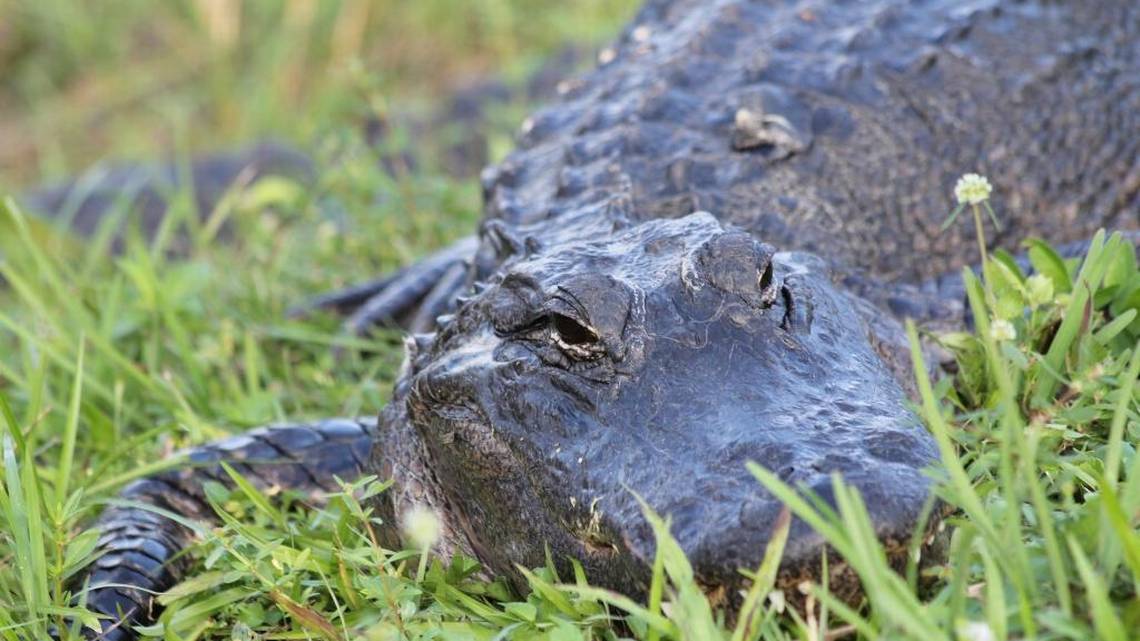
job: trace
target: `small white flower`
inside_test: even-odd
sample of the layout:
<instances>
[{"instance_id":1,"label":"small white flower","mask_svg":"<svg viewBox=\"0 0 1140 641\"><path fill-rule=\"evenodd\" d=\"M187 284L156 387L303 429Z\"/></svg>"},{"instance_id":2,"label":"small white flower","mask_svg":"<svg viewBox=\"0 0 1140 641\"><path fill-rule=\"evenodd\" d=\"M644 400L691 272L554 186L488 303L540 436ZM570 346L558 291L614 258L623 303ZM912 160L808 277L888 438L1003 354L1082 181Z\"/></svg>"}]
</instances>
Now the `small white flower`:
<instances>
[{"instance_id":1,"label":"small white flower","mask_svg":"<svg viewBox=\"0 0 1140 641\"><path fill-rule=\"evenodd\" d=\"M1028 301L1032 307L1038 307L1052 301L1054 296L1054 287L1052 279L1042 274L1034 274L1027 279L1026 284L1026 289L1028 296Z\"/></svg>"},{"instance_id":2,"label":"small white flower","mask_svg":"<svg viewBox=\"0 0 1140 641\"><path fill-rule=\"evenodd\" d=\"M768 594L768 600L770 601L771 605L776 612L780 613L784 612L786 605L786 600L783 591L779 589L773 589Z\"/></svg>"},{"instance_id":3,"label":"small white flower","mask_svg":"<svg viewBox=\"0 0 1140 641\"><path fill-rule=\"evenodd\" d=\"M416 549L425 550L429 549L437 543L440 537L442 528L440 520L433 510L423 505L417 505L405 513L402 524L404 533L407 539Z\"/></svg>"},{"instance_id":4,"label":"small white flower","mask_svg":"<svg viewBox=\"0 0 1140 641\"><path fill-rule=\"evenodd\" d=\"M995 319L991 321L989 334L991 339L998 341L1011 341L1017 338L1016 330L1012 323L1003 319Z\"/></svg>"},{"instance_id":5,"label":"small white flower","mask_svg":"<svg viewBox=\"0 0 1140 641\"><path fill-rule=\"evenodd\" d=\"M988 200L992 192L992 186L986 177L975 173L969 173L962 176L957 182L954 189L955 196L960 205L978 205Z\"/></svg>"},{"instance_id":6,"label":"small white flower","mask_svg":"<svg viewBox=\"0 0 1140 641\"><path fill-rule=\"evenodd\" d=\"M995 641L995 635L987 623L980 622L967 622L959 625L957 630L959 638L965 641Z\"/></svg>"}]
</instances>

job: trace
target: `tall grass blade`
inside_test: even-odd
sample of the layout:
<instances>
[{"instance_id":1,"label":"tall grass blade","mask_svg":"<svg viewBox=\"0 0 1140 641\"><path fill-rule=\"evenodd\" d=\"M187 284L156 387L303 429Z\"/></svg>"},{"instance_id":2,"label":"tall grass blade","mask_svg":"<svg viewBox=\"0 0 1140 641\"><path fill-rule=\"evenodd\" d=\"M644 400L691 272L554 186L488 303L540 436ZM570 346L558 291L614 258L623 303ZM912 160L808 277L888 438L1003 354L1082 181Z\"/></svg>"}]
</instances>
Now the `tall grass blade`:
<instances>
[{"instance_id":1,"label":"tall grass blade","mask_svg":"<svg viewBox=\"0 0 1140 641\"><path fill-rule=\"evenodd\" d=\"M73 465L78 429L81 398L82 398L85 349L84 339L81 334L78 346L75 368L76 374L74 378L62 442L60 458L56 466L55 488L56 492L56 503L60 510L67 498L70 480L73 475Z\"/></svg>"},{"instance_id":2,"label":"tall grass blade","mask_svg":"<svg viewBox=\"0 0 1140 641\"><path fill-rule=\"evenodd\" d=\"M1091 609L1092 620L1099 637L1105 641L1128 641L1128 636L1123 625L1111 603L1106 586L1075 539L1070 538L1068 542L1070 550L1080 576L1085 587L1085 593Z\"/></svg>"}]
</instances>

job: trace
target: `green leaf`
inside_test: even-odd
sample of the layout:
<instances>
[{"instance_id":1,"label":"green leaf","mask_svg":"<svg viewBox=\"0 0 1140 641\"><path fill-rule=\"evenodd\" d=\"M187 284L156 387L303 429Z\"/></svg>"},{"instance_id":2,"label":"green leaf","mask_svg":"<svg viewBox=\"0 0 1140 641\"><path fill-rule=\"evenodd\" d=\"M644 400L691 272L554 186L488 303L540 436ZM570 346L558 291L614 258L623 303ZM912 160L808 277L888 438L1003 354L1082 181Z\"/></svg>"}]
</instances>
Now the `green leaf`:
<instances>
[{"instance_id":1,"label":"green leaf","mask_svg":"<svg viewBox=\"0 0 1140 641\"><path fill-rule=\"evenodd\" d=\"M1137 317L1138 313L1136 309L1129 309L1099 329L1093 336L1094 340L1099 344L1106 347L1115 337L1119 335L1127 329Z\"/></svg>"},{"instance_id":2,"label":"green leaf","mask_svg":"<svg viewBox=\"0 0 1140 641\"><path fill-rule=\"evenodd\" d=\"M1041 364L1053 371L1061 371L1064 360L1070 349L1081 333L1087 331L1088 311L1091 296L1101 283L1107 264L1105 257L1121 242L1120 234L1114 234L1106 243L1104 230L1099 230L1091 242L1089 251L1078 275L1077 281L1080 285L1075 288L1069 304L1065 310L1062 322L1055 335ZM1056 388L1056 381L1050 377L1043 377L1039 379L1033 402L1035 407L1045 407L1052 401Z\"/></svg>"},{"instance_id":3,"label":"green leaf","mask_svg":"<svg viewBox=\"0 0 1140 641\"><path fill-rule=\"evenodd\" d=\"M1009 267L1006 263L999 260L992 260L985 265L986 282L993 294L994 314L999 318L1008 320L1020 317L1023 313L1028 303L1024 294L1024 288L1018 273Z\"/></svg>"},{"instance_id":4,"label":"green leaf","mask_svg":"<svg viewBox=\"0 0 1140 641\"><path fill-rule=\"evenodd\" d=\"M12 410L7 396L0 390L0 417L4 420L3 424L6 429L0 431L0 438L3 438L4 434L10 435L15 443L17 450L23 450L26 446L22 432L18 422Z\"/></svg>"},{"instance_id":5,"label":"green leaf","mask_svg":"<svg viewBox=\"0 0 1140 641\"><path fill-rule=\"evenodd\" d=\"M165 607L181 599L205 592L212 592L217 590L222 586L238 581L242 577L242 573L230 571L205 571L197 574L175 585L158 597L158 602Z\"/></svg>"},{"instance_id":6,"label":"green leaf","mask_svg":"<svg viewBox=\"0 0 1140 641\"><path fill-rule=\"evenodd\" d=\"M537 619L538 610L533 604L522 602L507 603L504 609L506 613L525 622L534 623Z\"/></svg>"},{"instance_id":7,"label":"green leaf","mask_svg":"<svg viewBox=\"0 0 1140 641\"><path fill-rule=\"evenodd\" d=\"M75 573L87 567L97 557L97 546L99 538L102 533L99 529L91 528L84 531L72 538L67 544L64 555L62 579L68 579Z\"/></svg>"},{"instance_id":8,"label":"green leaf","mask_svg":"<svg viewBox=\"0 0 1140 641\"><path fill-rule=\"evenodd\" d=\"M578 595L580 598L596 600L610 605L628 613L633 617L640 619L653 629L657 630L659 634L667 638L677 638L681 635L676 623L658 614L651 612L631 598L616 591L590 586L566 585L559 585L560 590ZM721 637L718 633L709 637L710 641Z\"/></svg>"},{"instance_id":9,"label":"green leaf","mask_svg":"<svg viewBox=\"0 0 1140 641\"><path fill-rule=\"evenodd\" d=\"M1104 278L1105 287L1113 287L1130 283L1137 273L1137 261L1135 248L1131 242L1121 242L1105 257L1108 264Z\"/></svg>"},{"instance_id":10,"label":"green leaf","mask_svg":"<svg viewBox=\"0 0 1140 641\"><path fill-rule=\"evenodd\" d=\"M527 580L531 588L539 595L564 614L572 616L576 614L576 610L574 606L559 587L547 581L525 568L518 566L518 569Z\"/></svg>"},{"instance_id":11,"label":"green leaf","mask_svg":"<svg viewBox=\"0 0 1140 641\"><path fill-rule=\"evenodd\" d=\"M1052 280L1056 294L1072 292L1072 282L1068 271L1063 260L1049 244L1037 239L1031 239L1025 242L1028 247L1028 256L1035 271L1048 277Z\"/></svg>"}]
</instances>

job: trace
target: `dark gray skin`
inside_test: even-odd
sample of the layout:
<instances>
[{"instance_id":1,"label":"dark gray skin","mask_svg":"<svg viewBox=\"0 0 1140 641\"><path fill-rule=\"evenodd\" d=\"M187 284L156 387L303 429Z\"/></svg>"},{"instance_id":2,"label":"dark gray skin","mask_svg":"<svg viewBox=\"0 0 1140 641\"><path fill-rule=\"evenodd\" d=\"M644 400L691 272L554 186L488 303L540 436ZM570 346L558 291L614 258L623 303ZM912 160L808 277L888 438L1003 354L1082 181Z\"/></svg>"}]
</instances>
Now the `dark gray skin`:
<instances>
[{"instance_id":1,"label":"dark gray skin","mask_svg":"<svg viewBox=\"0 0 1140 641\"><path fill-rule=\"evenodd\" d=\"M881 536L898 541L909 536L928 492L922 469L937 460L932 441L907 410L905 394L872 346L856 300L833 286L827 265L813 255L777 253L742 230L726 230L711 214L699 213L679 219L644 222L605 239L563 243L558 250L511 262L432 336L414 348L395 399L384 415L375 459L383 475L397 479L397 511L426 500L443 515L448 533L445 549L477 555L494 573L512 575L515 564L540 565L547 544L558 557L580 558L593 582L630 592L645 586L655 544L633 492L673 520L674 532L704 585L731 590L744 582L737 568L757 566L781 507L744 468L750 459L778 473L782 479L830 496L830 473L839 471L865 494ZM785 574L809 576L822 548L820 538L797 521L784 560Z\"/></svg>"},{"instance_id":2,"label":"dark gray skin","mask_svg":"<svg viewBox=\"0 0 1140 641\"><path fill-rule=\"evenodd\" d=\"M539 566L547 544L556 559L581 558L593 582L637 595L646 587L653 541L631 490L674 521L673 531L711 595L731 600L745 579L737 569L757 567L780 509L743 468L750 459L828 498L828 476L836 471L862 492L891 561L898 567L930 488L922 470L936 462L935 448L905 404L911 382L900 318L944 325L962 322L961 290L941 275L976 261L972 232L965 225L939 235L957 175L979 169L994 182L1004 231L989 236L998 247L1035 233L1057 243L1079 241L1101 227L1135 231L1140 194L1140 9L1131 0L1079 3L854 2L832 5L670 0L649 3L596 71L569 84L563 100L526 121L517 153L485 173L486 219L479 234L393 276L317 301L350 314L349 329L363 332L376 322L400 321L417 331L393 396L378 421L263 432L192 452L190 456L241 461L254 481L317 491L336 473L372 472L397 481L377 507L390 524L416 503L434 507L445 524L440 554L473 553L493 572L517 578L515 565ZM119 510L104 518L106 555L91 580L164 590L178 575L163 563L190 538L187 530L139 510ZM221 474L208 467L167 473L124 490L129 497L205 517L199 482ZM822 542L801 523L795 523L781 570L782 585L818 575ZM150 617L150 598L132 588L103 588L89 595L100 612L126 605L131 623ZM857 597L857 583L842 564L832 564L831 586L848 599ZM121 626L105 638L130 638ZM347 455L330 455L331 441Z\"/></svg>"}]
</instances>

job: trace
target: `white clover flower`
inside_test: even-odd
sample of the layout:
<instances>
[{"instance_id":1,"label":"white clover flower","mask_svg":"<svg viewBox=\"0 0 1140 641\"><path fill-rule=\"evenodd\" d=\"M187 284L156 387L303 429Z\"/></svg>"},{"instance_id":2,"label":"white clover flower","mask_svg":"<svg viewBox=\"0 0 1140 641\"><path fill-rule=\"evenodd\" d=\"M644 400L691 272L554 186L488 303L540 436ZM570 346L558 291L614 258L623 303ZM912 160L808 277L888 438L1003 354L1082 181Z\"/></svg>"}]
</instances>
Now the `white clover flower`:
<instances>
[{"instance_id":1,"label":"white clover flower","mask_svg":"<svg viewBox=\"0 0 1140 641\"><path fill-rule=\"evenodd\" d=\"M957 182L954 189L955 196L960 205L978 205L988 200L992 192L992 186L986 177L975 173L969 173L962 176Z\"/></svg>"},{"instance_id":2,"label":"white clover flower","mask_svg":"<svg viewBox=\"0 0 1140 641\"><path fill-rule=\"evenodd\" d=\"M768 594L768 600L770 601L771 605L776 612L781 613L785 611L786 607L786 599L783 591L779 589L772 589Z\"/></svg>"},{"instance_id":3,"label":"white clover flower","mask_svg":"<svg viewBox=\"0 0 1140 641\"><path fill-rule=\"evenodd\" d=\"M434 546L440 538L442 526L439 518L433 510L423 505L416 505L404 515L402 524L404 533L408 541L414 545L415 549L426 550Z\"/></svg>"},{"instance_id":4,"label":"white clover flower","mask_svg":"<svg viewBox=\"0 0 1140 641\"><path fill-rule=\"evenodd\" d=\"M958 624L957 629L958 637L964 641L994 641L996 637L993 631L986 623L980 622L966 622Z\"/></svg>"},{"instance_id":5,"label":"white clover flower","mask_svg":"<svg viewBox=\"0 0 1140 641\"><path fill-rule=\"evenodd\" d=\"M989 334L991 339L995 341L1011 341L1016 339L1017 335L1016 330L1012 323L1007 320L1001 319L995 319L991 321Z\"/></svg>"},{"instance_id":6,"label":"white clover flower","mask_svg":"<svg viewBox=\"0 0 1140 641\"><path fill-rule=\"evenodd\" d=\"M1028 295L1028 301L1032 307L1038 307L1052 301L1054 296L1054 287L1052 279L1042 274L1034 274L1027 279L1026 284L1026 291Z\"/></svg>"}]
</instances>

